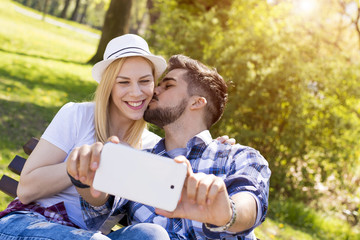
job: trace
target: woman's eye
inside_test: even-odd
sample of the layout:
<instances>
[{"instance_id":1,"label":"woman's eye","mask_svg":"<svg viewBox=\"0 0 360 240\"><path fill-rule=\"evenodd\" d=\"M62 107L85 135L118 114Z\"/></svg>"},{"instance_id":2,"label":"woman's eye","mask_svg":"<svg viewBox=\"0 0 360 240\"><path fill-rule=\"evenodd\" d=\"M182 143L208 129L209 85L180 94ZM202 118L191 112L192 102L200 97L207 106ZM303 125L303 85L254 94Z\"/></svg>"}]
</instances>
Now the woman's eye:
<instances>
[{"instance_id":1,"label":"woman's eye","mask_svg":"<svg viewBox=\"0 0 360 240\"><path fill-rule=\"evenodd\" d=\"M129 83L128 81L121 81L117 82L118 84L125 85Z\"/></svg>"},{"instance_id":2,"label":"woman's eye","mask_svg":"<svg viewBox=\"0 0 360 240\"><path fill-rule=\"evenodd\" d=\"M165 89L167 89L173 86L171 85L165 85Z\"/></svg>"},{"instance_id":3,"label":"woman's eye","mask_svg":"<svg viewBox=\"0 0 360 240\"><path fill-rule=\"evenodd\" d=\"M147 79L148 80L141 80L140 83L149 83L151 81Z\"/></svg>"}]
</instances>

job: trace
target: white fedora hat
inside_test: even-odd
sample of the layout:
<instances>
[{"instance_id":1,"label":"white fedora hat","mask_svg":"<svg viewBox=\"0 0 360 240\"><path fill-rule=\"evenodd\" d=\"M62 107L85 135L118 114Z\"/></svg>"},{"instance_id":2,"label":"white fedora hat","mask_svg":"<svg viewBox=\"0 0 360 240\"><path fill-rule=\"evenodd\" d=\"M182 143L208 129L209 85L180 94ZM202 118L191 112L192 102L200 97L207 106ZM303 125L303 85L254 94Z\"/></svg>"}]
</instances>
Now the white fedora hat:
<instances>
[{"instance_id":1,"label":"white fedora hat","mask_svg":"<svg viewBox=\"0 0 360 240\"><path fill-rule=\"evenodd\" d=\"M106 68L115 60L121 58L135 56L140 56L146 58L152 62L154 66L155 70L155 75L154 77L156 81L165 70L167 66L166 61L163 57L154 55L150 51L147 42L139 36L134 34L126 34L121 36L120 36L113 39L108 43L104 53L103 60L95 64L92 69L92 75L95 80L100 83L103 74Z\"/></svg>"}]
</instances>

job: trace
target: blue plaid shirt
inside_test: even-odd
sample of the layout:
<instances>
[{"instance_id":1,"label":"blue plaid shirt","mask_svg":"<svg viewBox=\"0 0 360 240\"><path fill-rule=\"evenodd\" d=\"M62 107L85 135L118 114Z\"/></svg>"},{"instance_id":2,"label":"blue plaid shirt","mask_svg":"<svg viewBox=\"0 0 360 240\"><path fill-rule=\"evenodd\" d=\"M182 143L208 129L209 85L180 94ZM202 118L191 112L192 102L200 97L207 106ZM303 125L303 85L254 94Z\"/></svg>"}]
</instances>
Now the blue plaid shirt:
<instances>
[{"instance_id":1,"label":"blue plaid shirt","mask_svg":"<svg viewBox=\"0 0 360 240\"><path fill-rule=\"evenodd\" d=\"M258 207L257 221L252 228L240 233L224 232L219 233L209 231L202 223L192 220L175 218L171 219L156 214L153 207L130 201L117 197L111 197L105 205L98 207L93 207L81 199L84 220L89 229L107 232L119 218L126 214L130 223L134 224L142 222L156 223L164 227L167 231L171 239L243 239L247 240L256 239L253 229L264 221L268 206L269 182L271 172L265 159L255 149L237 144L236 145L224 144L212 139L210 132L206 130L198 134L187 143L187 150L186 157L190 162L194 173L202 172L208 174L213 174L223 179L227 187L227 190L230 196L240 192L245 191L253 195L256 200ZM163 138L150 152L164 156L169 157L165 149L165 143Z\"/></svg>"}]
</instances>

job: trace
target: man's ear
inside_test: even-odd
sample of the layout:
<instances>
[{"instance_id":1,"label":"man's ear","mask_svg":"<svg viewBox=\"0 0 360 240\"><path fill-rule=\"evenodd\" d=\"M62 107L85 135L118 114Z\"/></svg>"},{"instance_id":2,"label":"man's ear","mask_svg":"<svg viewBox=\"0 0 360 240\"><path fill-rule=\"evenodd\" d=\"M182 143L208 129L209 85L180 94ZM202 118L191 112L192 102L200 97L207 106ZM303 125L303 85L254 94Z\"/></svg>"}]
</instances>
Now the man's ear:
<instances>
[{"instance_id":1,"label":"man's ear","mask_svg":"<svg viewBox=\"0 0 360 240\"><path fill-rule=\"evenodd\" d=\"M195 96L194 96L190 109L193 110L201 109L202 108L206 106L207 102L207 101L205 97Z\"/></svg>"}]
</instances>

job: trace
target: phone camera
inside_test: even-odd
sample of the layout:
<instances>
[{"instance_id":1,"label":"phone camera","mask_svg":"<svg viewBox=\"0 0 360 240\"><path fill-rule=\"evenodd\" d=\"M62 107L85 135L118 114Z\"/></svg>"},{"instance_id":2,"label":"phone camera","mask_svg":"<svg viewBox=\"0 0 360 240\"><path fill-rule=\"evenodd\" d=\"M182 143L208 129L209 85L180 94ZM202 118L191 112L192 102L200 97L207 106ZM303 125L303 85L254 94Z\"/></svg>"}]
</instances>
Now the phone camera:
<instances>
[{"instance_id":1,"label":"phone camera","mask_svg":"<svg viewBox=\"0 0 360 240\"><path fill-rule=\"evenodd\" d=\"M173 189L174 189L174 185L171 185L170 188Z\"/></svg>"}]
</instances>

